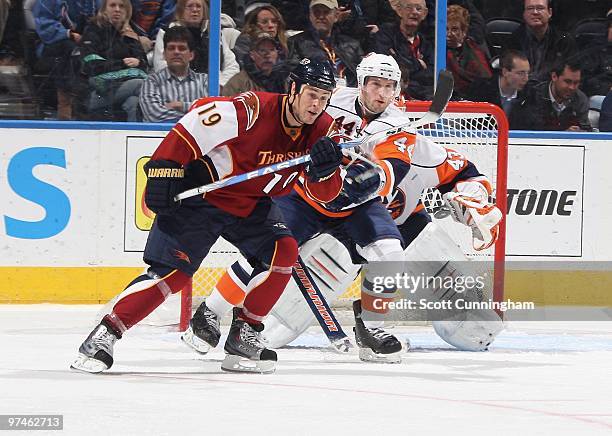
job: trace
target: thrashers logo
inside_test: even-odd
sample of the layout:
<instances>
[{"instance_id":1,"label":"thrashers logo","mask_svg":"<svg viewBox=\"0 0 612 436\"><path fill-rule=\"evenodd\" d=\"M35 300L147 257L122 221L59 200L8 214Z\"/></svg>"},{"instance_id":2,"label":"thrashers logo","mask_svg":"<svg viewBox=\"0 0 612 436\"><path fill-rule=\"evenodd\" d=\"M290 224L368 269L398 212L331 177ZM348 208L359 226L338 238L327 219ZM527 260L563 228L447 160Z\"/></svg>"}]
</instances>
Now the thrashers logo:
<instances>
[{"instance_id":1,"label":"thrashers logo","mask_svg":"<svg viewBox=\"0 0 612 436\"><path fill-rule=\"evenodd\" d=\"M260 103L257 95L250 91L241 94L235 99L241 102L244 106L246 111L247 121L247 125L245 130L249 130L255 123L259 115L260 109Z\"/></svg>"},{"instance_id":2,"label":"thrashers logo","mask_svg":"<svg viewBox=\"0 0 612 436\"><path fill-rule=\"evenodd\" d=\"M175 257L188 263L191 263L189 256L185 253L179 250L174 249L174 255Z\"/></svg>"}]
</instances>

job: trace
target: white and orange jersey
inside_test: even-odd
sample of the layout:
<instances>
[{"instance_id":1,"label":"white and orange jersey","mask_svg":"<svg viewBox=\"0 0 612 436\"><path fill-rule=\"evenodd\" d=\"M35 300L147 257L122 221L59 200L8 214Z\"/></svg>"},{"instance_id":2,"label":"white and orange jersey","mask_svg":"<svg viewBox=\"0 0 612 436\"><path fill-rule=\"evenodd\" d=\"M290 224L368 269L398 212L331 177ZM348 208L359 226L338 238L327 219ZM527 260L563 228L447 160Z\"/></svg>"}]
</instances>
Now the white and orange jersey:
<instances>
[{"instance_id":1,"label":"white and orange jersey","mask_svg":"<svg viewBox=\"0 0 612 436\"><path fill-rule=\"evenodd\" d=\"M369 122L358 114L358 100L359 92L358 88L340 87L334 91L326 111L336 122L336 129L338 136L344 140L357 138L365 134L373 134L393 128L408 122L409 120L405 113L393 104L378 116ZM365 143L357 152L381 166L385 174L385 182L380 191L381 196L386 196L391 193L396 183L403 178L409 167L409 158L407 154L393 145L386 143ZM301 185L298 183L295 188L299 195L313 207L325 215L336 217L341 217L349 215L351 211L332 212L326 209L324 203L316 202L306 195Z\"/></svg>"},{"instance_id":2,"label":"white and orange jersey","mask_svg":"<svg viewBox=\"0 0 612 436\"><path fill-rule=\"evenodd\" d=\"M429 188L438 188L442 194L451 191L457 182L466 180L477 181L483 184L490 195L492 191L490 183L484 175L480 174L474 165L460 153L450 148L444 147L432 141L428 138L417 134L401 133L389 137L377 147L383 146L389 148L395 147L409 155L410 169L403 179L398 182L396 188L388 195L383 198L396 224L400 225L404 223L410 215L422 209L421 196L424 191Z\"/></svg>"}]
</instances>

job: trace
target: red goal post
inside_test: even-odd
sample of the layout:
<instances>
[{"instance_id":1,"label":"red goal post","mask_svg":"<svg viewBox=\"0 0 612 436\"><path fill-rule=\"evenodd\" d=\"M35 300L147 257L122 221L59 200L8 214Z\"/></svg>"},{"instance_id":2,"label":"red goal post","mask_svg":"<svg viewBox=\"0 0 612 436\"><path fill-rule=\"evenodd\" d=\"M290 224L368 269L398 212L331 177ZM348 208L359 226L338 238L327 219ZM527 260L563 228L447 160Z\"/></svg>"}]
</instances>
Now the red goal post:
<instances>
[{"instance_id":1,"label":"red goal post","mask_svg":"<svg viewBox=\"0 0 612 436\"><path fill-rule=\"evenodd\" d=\"M450 223L450 217L440 221L443 227L461 246L467 255L492 260L494 268L491 286L493 299L500 302L503 298L504 287L507 195L508 136L509 125L504 112L500 107L487 103L465 102L450 102L442 118L437 122L418 129L418 133L428 137L435 142L466 154L467 158L475 164L477 168L491 180L494 190L495 202L505 216L500 225L498 242L487 252L475 252L471 246L471 235L465 235L465 229L455 223ZM220 240L215 244L192 280L182 291L181 302L180 330L186 330L195 305L211 292L214 286L225 270L229 266L240 256L236 249L224 240ZM404 108L408 117L417 119L427 111L430 102L418 101L407 101ZM359 288L357 282L340 298L348 301L359 296ZM423 201L427 209L433 201L435 191L423 193Z\"/></svg>"}]
</instances>

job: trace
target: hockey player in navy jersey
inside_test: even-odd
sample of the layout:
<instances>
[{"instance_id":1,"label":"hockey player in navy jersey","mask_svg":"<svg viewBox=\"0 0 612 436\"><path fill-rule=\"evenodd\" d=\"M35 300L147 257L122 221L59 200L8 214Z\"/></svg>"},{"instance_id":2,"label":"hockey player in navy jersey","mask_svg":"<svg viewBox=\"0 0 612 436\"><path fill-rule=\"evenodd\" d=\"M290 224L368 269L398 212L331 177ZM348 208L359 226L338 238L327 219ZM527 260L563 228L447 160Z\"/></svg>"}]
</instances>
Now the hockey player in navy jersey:
<instances>
[{"instance_id":1,"label":"hockey player in navy jersey","mask_svg":"<svg viewBox=\"0 0 612 436\"><path fill-rule=\"evenodd\" d=\"M236 312L225 346L227 356L221 368L232 371L272 372L277 355L260 343L257 333L263 329L262 322L285 288L298 254L298 246L271 197L289 193L299 176L303 176L305 188L315 201L328 202L338 197L342 183L339 167L342 156L340 148L330 139L335 125L334 119L324 112L336 83L329 63L304 59L292 74L290 95L249 92L230 98L204 98L196 102L188 113L173 127L145 166L148 178L145 195L146 206L157 214L144 251L144 260L149 266L145 273L135 278L124 290L111 310L80 346L79 355L70 367L87 372L102 372L113 365L113 344L130 328L146 317L170 295L181 290L195 272L213 244L221 236L236 246L245 257L255 259L259 262L248 279L253 289ZM175 195L189 188L210 183L231 176L248 172L272 163L290 159L308 153L312 156L310 164L285 169L179 202L174 201ZM256 364L240 365L243 359L251 360Z\"/></svg>"}]
</instances>

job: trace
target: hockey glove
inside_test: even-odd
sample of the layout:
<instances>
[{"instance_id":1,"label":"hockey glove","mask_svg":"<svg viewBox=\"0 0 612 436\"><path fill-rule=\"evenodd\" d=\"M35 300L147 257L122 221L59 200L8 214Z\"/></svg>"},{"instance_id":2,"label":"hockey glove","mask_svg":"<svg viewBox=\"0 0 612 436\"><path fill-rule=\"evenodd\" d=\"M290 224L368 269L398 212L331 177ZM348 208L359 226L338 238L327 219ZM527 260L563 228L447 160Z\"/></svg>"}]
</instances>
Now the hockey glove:
<instances>
[{"instance_id":1,"label":"hockey glove","mask_svg":"<svg viewBox=\"0 0 612 436\"><path fill-rule=\"evenodd\" d=\"M185 189L187 189L210 184L220 179L211 160L206 156L205 156L188 163L185 167L185 174L186 184Z\"/></svg>"},{"instance_id":2,"label":"hockey glove","mask_svg":"<svg viewBox=\"0 0 612 436\"><path fill-rule=\"evenodd\" d=\"M347 173L344 179L342 190L348 196L352 203L356 204L360 204L376 196L381 187L382 183L381 172L376 167L372 167L359 162L355 162L346 169Z\"/></svg>"},{"instance_id":3,"label":"hockey glove","mask_svg":"<svg viewBox=\"0 0 612 436\"><path fill-rule=\"evenodd\" d=\"M311 162L307 165L305 172L310 181L317 182L322 181L331 176L341 164L343 155L342 154L341 149L334 141L327 137L321 137L318 141L314 143L310 151Z\"/></svg>"},{"instance_id":4,"label":"hockey glove","mask_svg":"<svg viewBox=\"0 0 612 436\"><path fill-rule=\"evenodd\" d=\"M377 196L379 191L384 183L384 172L378 167L374 167L366 163L356 162L347 167L341 192L335 199L326 204L326 208L332 211L336 212L348 207L359 205Z\"/></svg>"},{"instance_id":5,"label":"hockey glove","mask_svg":"<svg viewBox=\"0 0 612 436\"><path fill-rule=\"evenodd\" d=\"M184 176L184 170L181 164L173 161L163 160L150 160L144 166L145 172L147 176L147 182L145 192L145 203L150 210L160 215L172 215L180 206L180 202L174 201L174 196L181 192L183 188Z\"/></svg>"}]
</instances>

